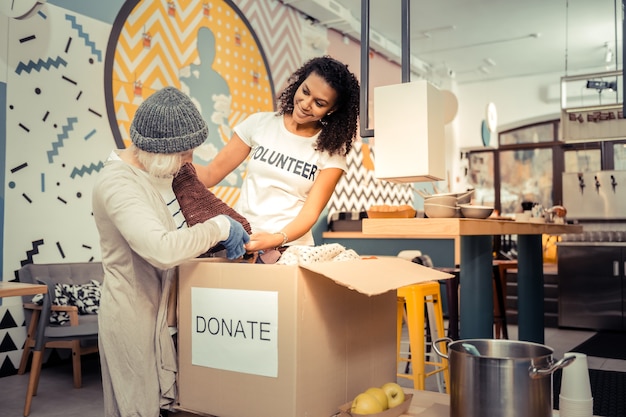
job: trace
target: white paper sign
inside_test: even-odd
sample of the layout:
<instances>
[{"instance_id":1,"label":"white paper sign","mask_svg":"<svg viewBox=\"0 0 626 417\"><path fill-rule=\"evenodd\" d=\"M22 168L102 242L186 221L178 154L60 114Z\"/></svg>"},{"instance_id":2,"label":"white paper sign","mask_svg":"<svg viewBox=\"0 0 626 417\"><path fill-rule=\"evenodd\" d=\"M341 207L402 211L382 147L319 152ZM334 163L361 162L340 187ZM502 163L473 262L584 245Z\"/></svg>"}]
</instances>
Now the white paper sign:
<instances>
[{"instance_id":1,"label":"white paper sign","mask_svg":"<svg viewBox=\"0 0 626 417\"><path fill-rule=\"evenodd\" d=\"M278 293L273 291L263 291L191 287L191 312L192 316L191 343L192 350L191 354L192 364L212 368L271 377L278 377Z\"/></svg>"}]
</instances>

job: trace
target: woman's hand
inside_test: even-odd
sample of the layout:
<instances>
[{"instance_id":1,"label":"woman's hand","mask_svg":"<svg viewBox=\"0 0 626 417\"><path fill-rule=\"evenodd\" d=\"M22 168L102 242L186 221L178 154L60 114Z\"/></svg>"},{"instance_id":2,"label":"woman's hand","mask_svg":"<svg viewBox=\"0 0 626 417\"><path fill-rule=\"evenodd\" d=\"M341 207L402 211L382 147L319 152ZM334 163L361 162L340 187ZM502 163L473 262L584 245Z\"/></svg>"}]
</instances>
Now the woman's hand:
<instances>
[{"instance_id":1,"label":"woman's hand","mask_svg":"<svg viewBox=\"0 0 626 417\"><path fill-rule=\"evenodd\" d=\"M279 233L274 233L258 232L250 235L250 241L245 246L246 252L257 252L255 251L274 249L283 245L283 235Z\"/></svg>"}]
</instances>

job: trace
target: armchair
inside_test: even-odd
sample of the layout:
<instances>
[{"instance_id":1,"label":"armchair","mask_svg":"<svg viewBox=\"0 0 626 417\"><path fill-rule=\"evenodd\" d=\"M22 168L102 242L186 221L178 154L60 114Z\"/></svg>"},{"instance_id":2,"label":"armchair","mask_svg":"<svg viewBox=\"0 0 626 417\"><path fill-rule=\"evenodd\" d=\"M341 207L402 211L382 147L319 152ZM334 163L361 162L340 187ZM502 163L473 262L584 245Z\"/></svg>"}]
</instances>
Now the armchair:
<instances>
[{"instance_id":1,"label":"armchair","mask_svg":"<svg viewBox=\"0 0 626 417\"><path fill-rule=\"evenodd\" d=\"M86 315L79 315L79 308L73 305L61 306L53 305L56 284L86 285L94 279L102 283L103 277L102 265L98 262L90 263L43 264L29 264L22 267L18 272L20 282L47 284L48 288L48 293L44 295L41 305L32 302L32 296L23 296L24 311L27 325L27 336L19 368L17 374L24 374L30 354L32 353L31 373L25 402L24 417L29 415L32 401L32 397L36 395L44 352L46 348L64 348L72 350L74 388L80 388L82 384L81 369L81 356L97 352L98 323L96 314ZM50 315L60 312L67 313L70 322L63 325L50 324Z\"/></svg>"}]
</instances>

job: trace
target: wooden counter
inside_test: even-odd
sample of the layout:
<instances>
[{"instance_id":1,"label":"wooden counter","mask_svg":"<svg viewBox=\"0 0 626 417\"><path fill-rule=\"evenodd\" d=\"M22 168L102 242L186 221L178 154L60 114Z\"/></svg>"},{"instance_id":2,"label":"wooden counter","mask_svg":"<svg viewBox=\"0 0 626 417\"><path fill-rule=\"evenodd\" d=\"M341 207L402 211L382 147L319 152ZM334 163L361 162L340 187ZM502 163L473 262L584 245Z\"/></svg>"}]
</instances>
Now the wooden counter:
<instances>
[{"instance_id":1,"label":"wooden counter","mask_svg":"<svg viewBox=\"0 0 626 417\"><path fill-rule=\"evenodd\" d=\"M8 282L0 281L0 297L22 296L31 295L42 294L47 292L47 286L42 284L35 284L16 282Z\"/></svg>"},{"instance_id":2,"label":"wooden counter","mask_svg":"<svg viewBox=\"0 0 626 417\"><path fill-rule=\"evenodd\" d=\"M416 218L394 218L390 219L362 219L362 235L375 235L379 237L388 237L392 236L399 237L424 238L455 238L459 236L480 235L528 235L549 234L582 233L582 226L576 225L566 225L547 223L540 223L522 222L503 220L456 218L430 219Z\"/></svg>"},{"instance_id":3,"label":"wooden counter","mask_svg":"<svg viewBox=\"0 0 626 417\"><path fill-rule=\"evenodd\" d=\"M492 286L493 236L502 235L517 235L518 265L518 311L519 339L539 343L544 343L543 264L542 234L582 233L583 226L546 223L520 222L509 220L456 218L435 219L413 218L393 218L391 219L362 219L362 233L354 232L324 233L324 237L340 238L397 239L453 239L455 243L455 263L460 264L460 306L461 338L493 338L493 291Z\"/></svg>"}]
</instances>

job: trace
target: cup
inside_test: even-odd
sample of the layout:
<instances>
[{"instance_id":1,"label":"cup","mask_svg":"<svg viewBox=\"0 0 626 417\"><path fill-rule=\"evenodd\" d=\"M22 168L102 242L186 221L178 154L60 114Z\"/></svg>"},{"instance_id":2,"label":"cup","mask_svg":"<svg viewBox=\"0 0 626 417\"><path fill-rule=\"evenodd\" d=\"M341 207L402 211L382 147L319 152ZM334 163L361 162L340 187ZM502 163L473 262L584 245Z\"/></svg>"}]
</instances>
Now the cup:
<instances>
[{"instance_id":1,"label":"cup","mask_svg":"<svg viewBox=\"0 0 626 417\"><path fill-rule=\"evenodd\" d=\"M567 400L582 402L592 400L592 395L591 391L589 374L587 361L587 357L585 354L576 352L569 352L564 354L564 357L574 356L577 358L562 370L562 374L560 396Z\"/></svg>"},{"instance_id":2,"label":"cup","mask_svg":"<svg viewBox=\"0 0 626 417\"><path fill-rule=\"evenodd\" d=\"M559 399L559 417L593 417L593 399L577 400L561 396L560 394Z\"/></svg>"}]
</instances>

